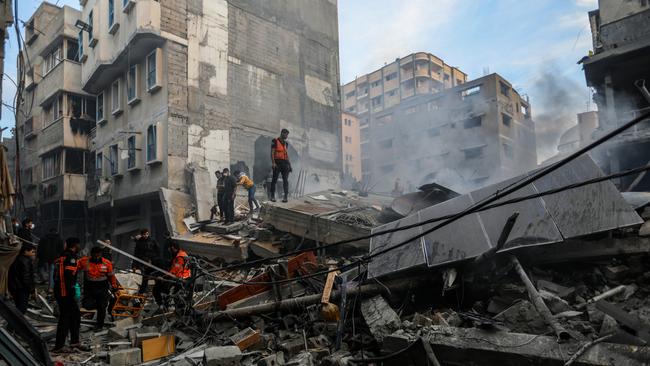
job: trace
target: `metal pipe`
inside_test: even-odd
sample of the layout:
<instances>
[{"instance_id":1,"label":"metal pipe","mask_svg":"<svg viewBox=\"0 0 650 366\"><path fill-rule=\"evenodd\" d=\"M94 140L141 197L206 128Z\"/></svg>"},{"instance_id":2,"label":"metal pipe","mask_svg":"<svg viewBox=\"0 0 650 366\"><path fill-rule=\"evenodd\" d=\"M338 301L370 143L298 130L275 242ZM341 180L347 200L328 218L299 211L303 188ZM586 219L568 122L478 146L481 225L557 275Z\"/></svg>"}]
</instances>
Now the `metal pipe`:
<instances>
[{"instance_id":1,"label":"metal pipe","mask_svg":"<svg viewBox=\"0 0 650 366\"><path fill-rule=\"evenodd\" d=\"M570 339L570 335L554 317L544 302L541 296L526 273L516 256L511 256L510 259L517 273L526 287L529 297L537 310L544 319L554 330L558 338L558 342Z\"/></svg>"},{"instance_id":2,"label":"metal pipe","mask_svg":"<svg viewBox=\"0 0 650 366\"><path fill-rule=\"evenodd\" d=\"M142 260L128 253L109 244L101 240L97 240L97 243L105 247L107 247L115 251L120 254L124 255L131 259L151 268L168 276L180 282L180 280L174 275L167 271L149 263Z\"/></svg>"},{"instance_id":3,"label":"metal pipe","mask_svg":"<svg viewBox=\"0 0 650 366\"><path fill-rule=\"evenodd\" d=\"M645 79L639 79L635 81L634 85L637 87L648 103L650 103L650 91L646 88L645 83Z\"/></svg>"},{"instance_id":4,"label":"metal pipe","mask_svg":"<svg viewBox=\"0 0 650 366\"><path fill-rule=\"evenodd\" d=\"M588 305L596 302L600 300L606 299L613 296L618 294L624 292L627 287L628 286L622 285L619 286L604 292L588 300L584 303L578 305L576 308L579 309L585 308Z\"/></svg>"}]
</instances>

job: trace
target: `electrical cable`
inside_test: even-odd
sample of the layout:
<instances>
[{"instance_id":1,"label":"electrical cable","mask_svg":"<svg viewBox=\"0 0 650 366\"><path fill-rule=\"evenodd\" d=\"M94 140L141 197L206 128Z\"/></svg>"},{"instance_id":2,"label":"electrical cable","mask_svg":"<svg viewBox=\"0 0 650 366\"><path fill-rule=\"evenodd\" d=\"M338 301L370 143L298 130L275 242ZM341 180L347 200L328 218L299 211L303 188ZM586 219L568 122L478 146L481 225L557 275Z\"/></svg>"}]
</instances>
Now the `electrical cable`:
<instances>
[{"instance_id":1,"label":"electrical cable","mask_svg":"<svg viewBox=\"0 0 650 366\"><path fill-rule=\"evenodd\" d=\"M595 141L576 151L560 161L546 168L532 174L525 179L507 189L502 190L488 199L484 200L480 203L472 205L466 209L454 215L450 218L439 224L391 247L377 251L349 264L340 267L313 273L303 276L298 276L277 281L247 282L242 284L277 284L296 281L314 277L336 271L340 271L344 272L346 268L353 266L361 262L370 262L372 259L396 249L400 248L412 242L454 222L469 214L474 213L503 197L515 192L529 184L545 176L576 159L585 153L602 144L626 130L650 117L650 111L635 118L604 135ZM419 223L415 226L420 226L424 223Z\"/></svg>"},{"instance_id":2,"label":"electrical cable","mask_svg":"<svg viewBox=\"0 0 650 366\"><path fill-rule=\"evenodd\" d=\"M540 198L545 196L562 192L568 190L582 187L588 185L593 184L634 174L650 170L650 164L624 171L591 179L583 182L579 182L564 186L525 196L515 198L489 205L479 210L481 212L535 198ZM315 250L312 248L307 249L302 249L283 254L278 256L239 264L220 268L210 264L217 271L227 271L252 266L261 262L266 262L271 260L284 258ZM437 217L413 224L404 226L397 228L378 232L359 238L353 239L353 241L361 240L367 237L371 237L388 234L417 227L436 222L453 217L455 214L448 215ZM321 247L318 249L325 249L347 243L348 239L344 241L330 244Z\"/></svg>"}]
</instances>

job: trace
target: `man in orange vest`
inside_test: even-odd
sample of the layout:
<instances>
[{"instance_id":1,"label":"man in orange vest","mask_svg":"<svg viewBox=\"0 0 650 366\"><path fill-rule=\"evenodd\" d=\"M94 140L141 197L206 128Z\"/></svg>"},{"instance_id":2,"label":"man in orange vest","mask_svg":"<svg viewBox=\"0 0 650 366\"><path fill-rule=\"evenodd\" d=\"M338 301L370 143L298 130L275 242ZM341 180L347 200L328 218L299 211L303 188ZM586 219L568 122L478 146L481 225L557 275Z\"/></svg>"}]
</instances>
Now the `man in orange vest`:
<instances>
[{"instance_id":1,"label":"man in orange vest","mask_svg":"<svg viewBox=\"0 0 650 366\"><path fill-rule=\"evenodd\" d=\"M185 280L191 277L191 270L189 266L189 259L187 253L181 249L178 243L172 240L169 244L169 250L172 255L171 269L168 271L177 278L183 280ZM153 294L156 302L159 306L163 305L162 294L169 294L170 287L169 282L158 280L153 290ZM177 285L175 289L179 289Z\"/></svg>"},{"instance_id":2,"label":"man in orange vest","mask_svg":"<svg viewBox=\"0 0 650 366\"><path fill-rule=\"evenodd\" d=\"M286 129L282 129L280 137L272 140L271 153L272 166L273 172L270 190L271 198L272 203L276 201L275 197L275 193L277 181L280 174L282 175L284 196L282 202L287 202L289 184L288 179L289 174L292 170L288 154L288 144L287 139L290 132Z\"/></svg>"},{"instance_id":3,"label":"man in orange vest","mask_svg":"<svg viewBox=\"0 0 650 366\"><path fill-rule=\"evenodd\" d=\"M82 257L78 262L78 270L85 272L84 283L84 299L82 302L86 308L95 308L97 312L97 318L96 329L100 330L103 328L109 299L109 288L114 291L118 289L118 284L113 271L113 266L110 260L102 257L103 249L98 246L91 248L91 256Z\"/></svg>"}]
</instances>

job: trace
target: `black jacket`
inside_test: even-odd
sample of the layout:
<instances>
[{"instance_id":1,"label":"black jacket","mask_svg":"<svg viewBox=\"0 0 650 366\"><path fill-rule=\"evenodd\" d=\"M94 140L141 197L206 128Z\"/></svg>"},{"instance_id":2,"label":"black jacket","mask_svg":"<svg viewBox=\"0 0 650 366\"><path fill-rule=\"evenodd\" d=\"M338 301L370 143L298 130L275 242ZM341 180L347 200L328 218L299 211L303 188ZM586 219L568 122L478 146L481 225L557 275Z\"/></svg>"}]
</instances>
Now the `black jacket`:
<instances>
[{"instance_id":1,"label":"black jacket","mask_svg":"<svg viewBox=\"0 0 650 366\"><path fill-rule=\"evenodd\" d=\"M25 291L29 293L33 292L35 285L34 281L35 275L35 268L34 261L29 257L20 254L11 265L8 276L9 282L8 284L10 292L14 292Z\"/></svg>"},{"instance_id":2,"label":"black jacket","mask_svg":"<svg viewBox=\"0 0 650 366\"><path fill-rule=\"evenodd\" d=\"M30 244L34 242L34 239L31 230L23 227L21 227L18 231L16 235L20 238L26 241L31 242Z\"/></svg>"},{"instance_id":3,"label":"black jacket","mask_svg":"<svg viewBox=\"0 0 650 366\"><path fill-rule=\"evenodd\" d=\"M74 296L74 287L77 282L77 262L78 258L77 254L65 249L62 256L57 259L55 268L54 269L54 290L55 296L63 297Z\"/></svg>"},{"instance_id":4,"label":"black jacket","mask_svg":"<svg viewBox=\"0 0 650 366\"><path fill-rule=\"evenodd\" d=\"M226 196L226 198L230 199L235 192L237 188L237 180L234 176L230 175L229 175L224 178L224 193Z\"/></svg>"},{"instance_id":5,"label":"black jacket","mask_svg":"<svg viewBox=\"0 0 650 366\"><path fill-rule=\"evenodd\" d=\"M140 259L153 262L159 258L161 254L160 248L157 242L152 238L150 237L146 239L142 238L135 240L135 245L134 256Z\"/></svg>"},{"instance_id":6,"label":"black jacket","mask_svg":"<svg viewBox=\"0 0 650 366\"><path fill-rule=\"evenodd\" d=\"M61 255L64 249L64 245L63 241L58 234L54 233L48 233L39 241L39 245L37 251L37 257L40 263L51 263L57 258Z\"/></svg>"}]
</instances>

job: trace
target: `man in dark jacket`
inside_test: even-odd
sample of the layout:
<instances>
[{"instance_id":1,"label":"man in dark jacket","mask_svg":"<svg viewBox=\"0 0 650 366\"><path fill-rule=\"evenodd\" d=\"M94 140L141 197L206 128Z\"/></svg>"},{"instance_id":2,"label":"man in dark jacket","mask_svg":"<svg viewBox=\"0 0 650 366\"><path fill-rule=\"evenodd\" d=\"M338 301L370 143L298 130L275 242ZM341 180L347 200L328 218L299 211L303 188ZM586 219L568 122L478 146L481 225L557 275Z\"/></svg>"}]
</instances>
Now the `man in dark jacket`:
<instances>
[{"instance_id":1,"label":"man in dark jacket","mask_svg":"<svg viewBox=\"0 0 650 366\"><path fill-rule=\"evenodd\" d=\"M141 260L155 265L159 260L161 253L158 243L151 237L148 229L142 229L139 235L134 236L135 244L134 256ZM142 294L146 293L148 289L148 283L152 272L154 271L149 267L135 261L133 263L133 269L140 269L143 277L142 282L139 289L139 293Z\"/></svg>"},{"instance_id":2,"label":"man in dark jacket","mask_svg":"<svg viewBox=\"0 0 650 366\"><path fill-rule=\"evenodd\" d=\"M33 220L30 218L25 218L22 223L22 227L18 230L17 235L20 238L22 243L27 243L33 245L34 245L35 241L33 236L32 231L34 227Z\"/></svg>"},{"instance_id":3,"label":"man in dark jacket","mask_svg":"<svg viewBox=\"0 0 650 366\"><path fill-rule=\"evenodd\" d=\"M51 351L55 353L60 352L64 349L66 338L70 333L70 347L82 351L89 351L88 347L84 346L80 343L80 311L77 299L76 287L77 285L78 255L80 244L80 239L72 237L67 239L65 243L65 249L61 256L55 261L54 286L54 294L58 305L59 315L57 326L55 348Z\"/></svg>"},{"instance_id":4,"label":"man in dark jacket","mask_svg":"<svg viewBox=\"0 0 650 366\"><path fill-rule=\"evenodd\" d=\"M224 183L224 188L223 199L225 210L225 220L224 224L232 224L235 220L234 206L237 187L237 179L231 174L229 168L223 169Z\"/></svg>"},{"instance_id":5,"label":"man in dark jacket","mask_svg":"<svg viewBox=\"0 0 650 366\"><path fill-rule=\"evenodd\" d=\"M29 297L34 293L35 285L34 279L35 275L35 270L34 259L36 250L33 245L23 244L21 248L20 253L11 266L9 270L8 278L9 280L8 287L17 308L23 315L27 310Z\"/></svg>"},{"instance_id":6,"label":"man in dark jacket","mask_svg":"<svg viewBox=\"0 0 650 366\"><path fill-rule=\"evenodd\" d=\"M48 281L49 289L52 289L52 273L53 275L52 267L55 260L60 256L64 249L62 240L58 234L55 228L51 228L48 233L44 237L40 239L36 255L38 263L38 273L42 281Z\"/></svg>"}]
</instances>

